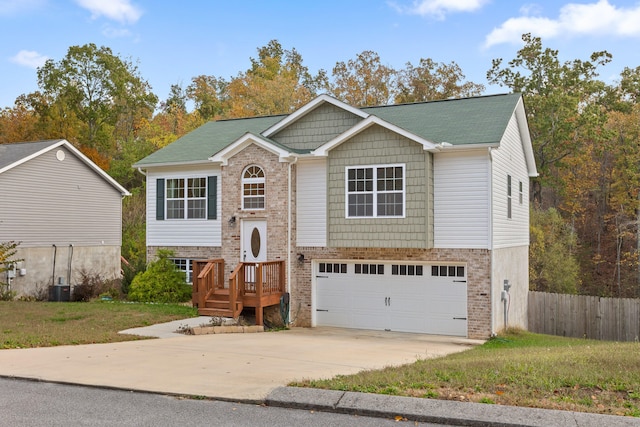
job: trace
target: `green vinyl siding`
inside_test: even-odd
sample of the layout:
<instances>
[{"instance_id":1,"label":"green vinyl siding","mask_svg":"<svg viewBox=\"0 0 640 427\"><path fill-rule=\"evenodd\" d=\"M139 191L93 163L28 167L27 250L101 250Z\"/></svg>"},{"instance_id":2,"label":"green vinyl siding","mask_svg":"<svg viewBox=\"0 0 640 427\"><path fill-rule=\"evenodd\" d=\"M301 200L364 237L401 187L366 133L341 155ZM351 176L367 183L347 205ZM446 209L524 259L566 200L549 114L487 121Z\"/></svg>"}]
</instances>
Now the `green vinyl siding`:
<instances>
[{"instance_id":1,"label":"green vinyl siding","mask_svg":"<svg viewBox=\"0 0 640 427\"><path fill-rule=\"evenodd\" d=\"M325 103L307 114L270 138L285 146L295 150L313 150L337 136L355 125L362 119L351 113L328 103Z\"/></svg>"},{"instance_id":2,"label":"green vinyl siding","mask_svg":"<svg viewBox=\"0 0 640 427\"><path fill-rule=\"evenodd\" d=\"M432 155L424 151L421 145L379 126L373 126L330 151L328 161L328 243L330 247L431 248L433 240L432 225L433 221L432 206L428 202L433 200L432 167ZM405 164L405 218L346 218L345 209L345 167L384 165L390 164Z\"/></svg>"}]
</instances>

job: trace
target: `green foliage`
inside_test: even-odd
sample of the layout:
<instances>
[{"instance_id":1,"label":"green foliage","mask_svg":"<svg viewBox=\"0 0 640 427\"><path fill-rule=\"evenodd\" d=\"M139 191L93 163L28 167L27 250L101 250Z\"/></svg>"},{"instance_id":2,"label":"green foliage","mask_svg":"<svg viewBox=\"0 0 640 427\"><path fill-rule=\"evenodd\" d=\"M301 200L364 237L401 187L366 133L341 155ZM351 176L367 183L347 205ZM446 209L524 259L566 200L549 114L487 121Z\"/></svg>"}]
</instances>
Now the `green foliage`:
<instances>
[{"instance_id":1,"label":"green foliage","mask_svg":"<svg viewBox=\"0 0 640 427\"><path fill-rule=\"evenodd\" d=\"M185 273L177 269L169 257L173 254L167 250L159 250L157 255L158 259L148 264L146 271L136 275L131 284L128 295L129 299L133 301L166 303L179 302L184 302L191 299L192 289L186 282L186 278Z\"/></svg>"},{"instance_id":2,"label":"green foliage","mask_svg":"<svg viewBox=\"0 0 640 427\"><path fill-rule=\"evenodd\" d=\"M145 271L146 264L144 258L140 259L136 258L129 261L124 260L121 264L123 273L122 277L121 290L124 295L127 295L129 292L131 284L136 275Z\"/></svg>"},{"instance_id":3,"label":"green foliage","mask_svg":"<svg viewBox=\"0 0 640 427\"><path fill-rule=\"evenodd\" d=\"M83 125L78 139L84 145L98 148L102 155L112 155L116 151L115 140L124 139L131 135L137 121L141 118L151 116L158 98L151 92L149 84L140 77L137 67L130 61L113 54L109 47L98 47L93 43L80 46L71 46L63 59L58 62L49 59L38 71L38 84L41 91L26 98L35 110L57 121L64 117L74 117ZM71 140L77 140L64 135L59 135Z\"/></svg>"},{"instance_id":4,"label":"green foliage","mask_svg":"<svg viewBox=\"0 0 640 427\"><path fill-rule=\"evenodd\" d=\"M577 293L579 267L574 253L576 245L576 235L555 209L551 208L545 211L532 210L531 214L530 235L531 239L530 248L530 289L536 291L572 294Z\"/></svg>"},{"instance_id":5,"label":"green foliage","mask_svg":"<svg viewBox=\"0 0 640 427\"><path fill-rule=\"evenodd\" d=\"M492 67L487 73L487 78L490 83L508 87L514 92L520 92L524 96L531 136L538 170L541 176L533 181L533 197L538 206L542 206L542 186L554 188L562 193L565 183L558 171L562 172L563 160L577 153L583 140L588 136L594 136L593 129L602 124L598 99L605 94L605 84L597 79L597 67L607 64L611 59L611 55L605 51L592 53L590 61L576 60L561 63L558 58L558 51L543 47L541 39L525 33L522 38L526 45L518 52L516 59L511 60L504 68L501 58L492 61Z\"/></svg>"},{"instance_id":6,"label":"green foliage","mask_svg":"<svg viewBox=\"0 0 640 427\"><path fill-rule=\"evenodd\" d=\"M11 241L6 242L0 242L0 272L4 272L8 269L10 265L20 260L14 258L17 252L17 247L19 246L19 242Z\"/></svg>"}]
</instances>

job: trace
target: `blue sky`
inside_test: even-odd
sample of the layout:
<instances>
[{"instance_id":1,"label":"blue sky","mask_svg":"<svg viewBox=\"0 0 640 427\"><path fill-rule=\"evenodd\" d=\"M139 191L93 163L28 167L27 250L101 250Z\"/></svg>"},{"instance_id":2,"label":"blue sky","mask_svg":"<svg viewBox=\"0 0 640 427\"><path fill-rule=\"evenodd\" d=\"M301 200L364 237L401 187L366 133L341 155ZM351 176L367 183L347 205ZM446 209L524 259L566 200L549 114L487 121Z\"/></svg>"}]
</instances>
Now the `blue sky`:
<instances>
[{"instance_id":1,"label":"blue sky","mask_svg":"<svg viewBox=\"0 0 640 427\"><path fill-rule=\"evenodd\" d=\"M137 63L141 74L161 100L166 99L170 86L177 83L186 87L194 76L205 74L229 78L247 69L258 48L275 38L287 49L295 48L313 73L322 68L330 72L336 62L352 60L360 51L371 50L377 52L385 65L402 69L408 61L417 66L421 57L440 62L457 62L469 80L486 85L486 94L506 92L505 88L487 86L486 73L493 58L513 59L521 45L521 34L527 32L542 37L544 46L557 49L562 60L587 59L592 52L606 50L613 54L613 62L602 70L601 79L614 83L623 67L640 67L640 0L547 0L531 1L509 0L262 0L0 0L0 108L13 106L16 96L37 90L37 68L47 59L58 61L64 57L70 46L90 43L111 48L114 53Z\"/></svg>"}]
</instances>

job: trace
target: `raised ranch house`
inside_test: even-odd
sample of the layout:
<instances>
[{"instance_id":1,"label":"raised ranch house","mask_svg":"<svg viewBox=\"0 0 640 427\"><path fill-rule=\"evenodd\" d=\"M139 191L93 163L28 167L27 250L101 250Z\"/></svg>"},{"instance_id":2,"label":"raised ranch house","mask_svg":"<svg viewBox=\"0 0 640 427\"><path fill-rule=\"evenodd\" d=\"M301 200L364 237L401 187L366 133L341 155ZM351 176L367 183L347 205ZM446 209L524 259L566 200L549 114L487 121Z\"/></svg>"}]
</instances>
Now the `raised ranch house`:
<instances>
[{"instance_id":1,"label":"raised ranch house","mask_svg":"<svg viewBox=\"0 0 640 427\"><path fill-rule=\"evenodd\" d=\"M518 93L442 101L364 108L355 108L323 94L291 114L210 122L133 165L147 175L147 246L149 259L161 248L173 249L178 264L194 282L194 299L203 315L236 315L244 307L256 307L257 322L262 322L262 307L278 304L283 291L290 297L290 320L297 326L328 326L413 332L485 338L508 324L527 327L529 219L529 178L537 175L522 98Z\"/></svg>"},{"instance_id":2,"label":"raised ranch house","mask_svg":"<svg viewBox=\"0 0 640 427\"><path fill-rule=\"evenodd\" d=\"M63 284L67 286L77 284L83 273L109 280L120 277L122 198L130 193L66 140L49 140L45 141L7 144L0 144L0 241L20 241L16 258L21 260L0 276L0 282L8 282L13 290L22 295L30 295L54 285Z\"/></svg>"}]
</instances>

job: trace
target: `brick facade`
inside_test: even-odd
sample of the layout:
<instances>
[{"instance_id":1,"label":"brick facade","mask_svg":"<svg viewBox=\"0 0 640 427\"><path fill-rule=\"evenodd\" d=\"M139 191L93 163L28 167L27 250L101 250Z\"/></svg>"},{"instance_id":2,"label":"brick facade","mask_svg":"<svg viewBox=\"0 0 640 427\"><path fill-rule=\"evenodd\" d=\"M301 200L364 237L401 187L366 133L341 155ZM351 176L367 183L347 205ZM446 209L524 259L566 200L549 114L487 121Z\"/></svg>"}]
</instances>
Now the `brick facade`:
<instances>
[{"instance_id":1,"label":"brick facade","mask_svg":"<svg viewBox=\"0 0 640 427\"><path fill-rule=\"evenodd\" d=\"M227 165L222 167L220 191L222 203L221 207L222 247L172 247L177 258L224 258L226 267L225 282L241 258L242 220L265 220L267 224L267 260L287 260L288 212L287 202L289 189L289 163L279 161L278 156L256 145L252 144L230 158ZM312 322L313 274L312 268L314 260L422 261L467 263L468 338L487 338L491 333L491 251L484 249L422 249L400 248L338 248L296 247L295 202L296 198L295 165L291 165L291 201L292 211L291 238L291 270L286 277L291 277L291 320L295 326L310 327ZM242 210L242 175L246 166L257 165L265 171L265 210ZM147 253L150 260L154 257L158 247L149 247ZM304 254L304 263L297 260L298 254ZM228 221L235 216L235 222Z\"/></svg>"}]
</instances>

